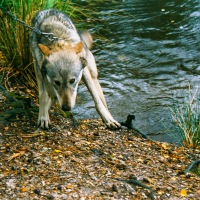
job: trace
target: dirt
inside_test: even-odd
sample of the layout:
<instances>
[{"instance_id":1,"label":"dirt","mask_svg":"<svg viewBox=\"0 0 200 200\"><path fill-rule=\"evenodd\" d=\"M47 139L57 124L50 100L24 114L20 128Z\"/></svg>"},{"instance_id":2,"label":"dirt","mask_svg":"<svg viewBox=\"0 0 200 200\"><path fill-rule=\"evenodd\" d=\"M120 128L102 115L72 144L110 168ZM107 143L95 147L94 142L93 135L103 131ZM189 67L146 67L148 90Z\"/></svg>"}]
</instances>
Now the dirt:
<instances>
[{"instance_id":1,"label":"dirt","mask_svg":"<svg viewBox=\"0 0 200 200\"><path fill-rule=\"evenodd\" d=\"M200 150L183 147L178 147L173 144L157 142L142 138L136 131L124 128L117 130L110 130L98 119L79 120L75 123L69 118L64 118L58 110L52 109L50 113L51 121L51 128L48 130L42 130L38 129L36 124L38 111L37 102L30 98L21 99L16 97L10 98L1 91L0 100L0 194L0 199L4 200L49 199L78 199L82 200L87 199L160 199L172 200L185 199L200 199L200 176L189 172L185 173L184 171L192 161L200 159Z\"/></svg>"}]
</instances>

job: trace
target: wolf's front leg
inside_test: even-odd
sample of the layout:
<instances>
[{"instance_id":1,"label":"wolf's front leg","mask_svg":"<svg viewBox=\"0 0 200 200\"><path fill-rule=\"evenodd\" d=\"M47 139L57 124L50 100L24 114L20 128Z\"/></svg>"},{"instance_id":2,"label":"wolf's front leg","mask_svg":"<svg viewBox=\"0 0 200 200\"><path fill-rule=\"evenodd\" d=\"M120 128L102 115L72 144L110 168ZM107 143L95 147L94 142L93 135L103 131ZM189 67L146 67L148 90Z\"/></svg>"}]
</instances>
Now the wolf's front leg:
<instances>
[{"instance_id":1,"label":"wolf's front leg","mask_svg":"<svg viewBox=\"0 0 200 200\"><path fill-rule=\"evenodd\" d=\"M49 113L48 112L51 105L51 100L49 96L48 95L47 91L41 91L43 92L39 92L39 108L38 125L39 127L44 129L48 129L49 127L50 121L49 117Z\"/></svg>"},{"instance_id":2,"label":"wolf's front leg","mask_svg":"<svg viewBox=\"0 0 200 200\"><path fill-rule=\"evenodd\" d=\"M99 80L93 80L93 79L90 73L88 68L86 67L85 66L83 73L83 80L87 87L89 91L92 96L95 103L95 106L97 111L108 128L115 128L113 129L119 128L121 127L120 123L117 122L112 116L108 110L105 101L104 96L102 99L102 91L99 91L100 84L98 86L94 83Z\"/></svg>"}]
</instances>

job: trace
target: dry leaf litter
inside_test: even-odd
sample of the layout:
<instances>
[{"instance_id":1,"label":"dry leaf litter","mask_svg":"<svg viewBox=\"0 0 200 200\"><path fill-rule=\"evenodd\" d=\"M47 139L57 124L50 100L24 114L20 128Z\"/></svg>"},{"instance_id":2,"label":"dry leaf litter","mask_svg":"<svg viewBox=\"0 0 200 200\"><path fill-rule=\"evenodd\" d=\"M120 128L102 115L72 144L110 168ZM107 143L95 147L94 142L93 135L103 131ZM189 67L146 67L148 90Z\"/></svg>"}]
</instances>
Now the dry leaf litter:
<instances>
[{"instance_id":1,"label":"dry leaf litter","mask_svg":"<svg viewBox=\"0 0 200 200\"><path fill-rule=\"evenodd\" d=\"M136 200L145 199L181 200L190 199L200 199L200 177L191 173L183 173L187 166L196 159L200 159L200 151L165 143L144 139L133 130L119 129L121 130L110 130L106 129L104 124L99 119L87 120L78 120L75 127L71 119L67 119L54 111L51 114L51 128L48 130L40 130L36 128L37 112L30 118L23 116L16 116L16 120L0 125L0 199L5 200L56 199L60 200L65 199L69 200L74 199L86 200L95 199L116 199L127 200L132 199ZM1 99L1 114L9 107L4 107L5 103L5 99Z\"/></svg>"}]
</instances>

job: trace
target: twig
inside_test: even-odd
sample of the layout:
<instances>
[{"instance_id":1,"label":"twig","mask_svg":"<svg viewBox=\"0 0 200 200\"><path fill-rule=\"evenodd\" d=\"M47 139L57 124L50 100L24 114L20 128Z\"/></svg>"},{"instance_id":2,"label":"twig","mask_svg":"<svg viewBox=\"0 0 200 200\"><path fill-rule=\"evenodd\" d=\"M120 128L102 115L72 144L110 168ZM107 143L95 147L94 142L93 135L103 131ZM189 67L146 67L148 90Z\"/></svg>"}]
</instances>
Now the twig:
<instances>
[{"instance_id":1,"label":"twig","mask_svg":"<svg viewBox=\"0 0 200 200\"><path fill-rule=\"evenodd\" d=\"M119 178L114 178L117 180L125 182L130 184L133 185L139 186L149 190L150 192L150 196L151 200L152 200L156 199L154 198L153 189L150 187L139 181L135 179L131 179L127 180Z\"/></svg>"},{"instance_id":2,"label":"twig","mask_svg":"<svg viewBox=\"0 0 200 200\"><path fill-rule=\"evenodd\" d=\"M192 170L197 169L199 164L200 164L200 160L196 160L194 161L183 171L185 174L192 171Z\"/></svg>"}]
</instances>

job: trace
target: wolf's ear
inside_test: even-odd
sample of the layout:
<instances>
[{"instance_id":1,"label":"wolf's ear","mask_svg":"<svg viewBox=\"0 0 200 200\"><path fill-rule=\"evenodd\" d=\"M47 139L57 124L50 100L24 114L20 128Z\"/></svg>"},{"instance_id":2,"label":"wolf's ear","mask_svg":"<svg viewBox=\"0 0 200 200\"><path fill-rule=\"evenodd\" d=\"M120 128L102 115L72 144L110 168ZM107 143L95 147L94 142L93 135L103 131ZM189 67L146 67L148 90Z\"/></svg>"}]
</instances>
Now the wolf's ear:
<instances>
[{"instance_id":1,"label":"wolf's ear","mask_svg":"<svg viewBox=\"0 0 200 200\"><path fill-rule=\"evenodd\" d=\"M83 44L84 43L80 42L75 45L74 49L77 54L81 52L83 48Z\"/></svg>"},{"instance_id":2,"label":"wolf's ear","mask_svg":"<svg viewBox=\"0 0 200 200\"><path fill-rule=\"evenodd\" d=\"M51 54L51 50L49 49L50 48L42 44L38 44L39 49L40 49L43 54L43 55L48 56Z\"/></svg>"}]
</instances>

